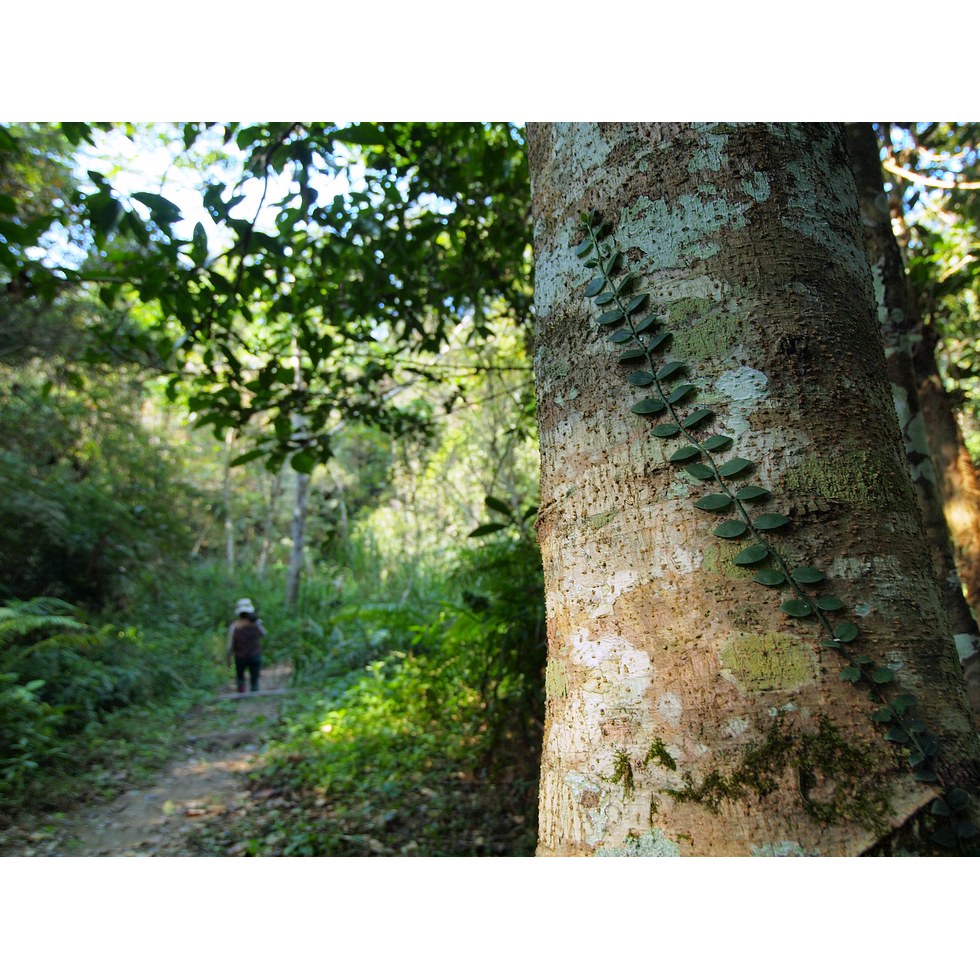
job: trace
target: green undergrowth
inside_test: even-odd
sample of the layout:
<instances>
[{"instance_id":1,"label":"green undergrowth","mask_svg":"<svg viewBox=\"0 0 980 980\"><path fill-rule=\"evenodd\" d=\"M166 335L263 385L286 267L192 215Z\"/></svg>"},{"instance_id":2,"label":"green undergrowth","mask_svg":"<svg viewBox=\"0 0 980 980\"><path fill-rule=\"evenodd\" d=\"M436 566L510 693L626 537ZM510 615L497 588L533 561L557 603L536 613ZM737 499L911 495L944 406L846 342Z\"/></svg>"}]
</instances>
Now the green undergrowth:
<instances>
[{"instance_id":1,"label":"green undergrowth","mask_svg":"<svg viewBox=\"0 0 980 980\"><path fill-rule=\"evenodd\" d=\"M156 589L133 588L125 608L97 614L60 600L44 597L0 606L0 825L106 796L147 781L171 756L182 719L191 706L211 694L221 675L218 628L213 615L190 580L171 580L165 594Z\"/></svg>"},{"instance_id":2,"label":"green undergrowth","mask_svg":"<svg viewBox=\"0 0 980 980\"><path fill-rule=\"evenodd\" d=\"M328 615L319 617L309 604L301 617L315 623L320 645L316 656L307 622L304 659L297 683L303 693L293 698L254 778L253 797L259 803L198 831L190 845L199 852L265 855L530 855L534 851L545 650L543 593L539 558L531 541L511 539L484 543L459 557L449 575L424 578L410 597L391 601L329 603Z\"/></svg>"}]
</instances>

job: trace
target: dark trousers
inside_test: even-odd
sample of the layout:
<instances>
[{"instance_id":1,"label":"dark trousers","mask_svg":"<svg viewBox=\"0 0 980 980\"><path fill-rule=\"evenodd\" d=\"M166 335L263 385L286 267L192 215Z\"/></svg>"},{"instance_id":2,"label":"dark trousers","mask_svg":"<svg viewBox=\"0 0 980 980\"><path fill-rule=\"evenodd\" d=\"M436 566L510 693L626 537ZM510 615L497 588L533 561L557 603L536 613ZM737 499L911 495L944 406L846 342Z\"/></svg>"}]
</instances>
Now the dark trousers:
<instances>
[{"instance_id":1,"label":"dark trousers","mask_svg":"<svg viewBox=\"0 0 980 980\"><path fill-rule=\"evenodd\" d=\"M245 692L245 674L247 669L250 679L250 690L254 692L259 690L259 678L261 667L261 655L256 655L251 657L235 658L237 689L239 693Z\"/></svg>"}]
</instances>

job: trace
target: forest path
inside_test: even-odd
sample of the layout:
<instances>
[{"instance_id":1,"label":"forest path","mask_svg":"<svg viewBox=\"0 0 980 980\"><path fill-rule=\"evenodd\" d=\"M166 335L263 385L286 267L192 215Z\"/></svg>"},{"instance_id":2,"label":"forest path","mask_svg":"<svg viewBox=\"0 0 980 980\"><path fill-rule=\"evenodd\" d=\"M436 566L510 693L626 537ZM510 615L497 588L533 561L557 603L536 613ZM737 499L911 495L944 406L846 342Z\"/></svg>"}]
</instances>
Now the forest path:
<instances>
[{"instance_id":1,"label":"forest path","mask_svg":"<svg viewBox=\"0 0 980 980\"><path fill-rule=\"evenodd\" d=\"M61 856L187 856L193 853L186 848L186 838L206 820L212 820L243 807L250 797L247 776L253 770L267 734L281 714L291 669L287 664L276 664L262 671L262 691L255 695L236 696L232 683L211 702L199 706L188 715L182 734L183 746L153 786L131 789L112 801L91 806L68 817L58 831L58 843L36 851Z\"/></svg>"}]
</instances>

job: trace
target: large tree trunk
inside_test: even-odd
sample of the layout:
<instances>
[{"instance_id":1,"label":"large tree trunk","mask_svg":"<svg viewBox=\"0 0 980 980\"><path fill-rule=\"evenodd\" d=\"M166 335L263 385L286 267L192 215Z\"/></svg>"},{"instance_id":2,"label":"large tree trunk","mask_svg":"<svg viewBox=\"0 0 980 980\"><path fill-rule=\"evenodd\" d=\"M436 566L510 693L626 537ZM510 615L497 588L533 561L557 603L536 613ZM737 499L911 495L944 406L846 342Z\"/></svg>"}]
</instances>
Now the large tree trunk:
<instances>
[{"instance_id":1,"label":"large tree trunk","mask_svg":"<svg viewBox=\"0 0 980 980\"><path fill-rule=\"evenodd\" d=\"M284 600L286 609L293 609L297 601L305 558L305 527L307 512L308 495L311 478L309 474L297 472L295 478L294 504L291 525L291 548Z\"/></svg>"},{"instance_id":2,"label":"large tree trunk","mask_svg":"<svg viewBox=\"0 0 980 980\"><path fill-rule=\"evenodd\" d=\"M527 127L535 223L538 394L542 476L539 528L548 605L549 653L539 824L539 854L858 854L878 847L952 784L976 784L975 738L951 639L929 561L888 386L843 130L823 125L542 124ZM637 363L620 364L607 326L597 326L597 309L586 296L597 273L574 254L583 234L578 216L594 207L613 227L602 247L619 249L641 281L622 295L647 290L674 339ZM702 483L667 458L711 434L735 436L734 449L699 456L715 470L735 456L753 460L750 483L773 490L771 502L730 505L720 518L693 505L710 493L733 493L745 475ZM917 780L881 726L868 718L875 699L907 691L918 696L917 715L938 738L937 784ZM840 596L848 611L793 618L779 610L781 601L805 601L786 586L767 589L752 580L759 566L779 574L775 558L746 568L731 560L752 545L781 551L790 569L814 566L828 574L826 584L802 587L804 596ZM763 512L789 514L790 527L734 541L715 535L723 518L757 520ZM652 425L688 418L697 406L710 406L714 419L688 437L658 438ZM641 399L681 395L680 381L698 389L651 420L630 410ZM686 372L641 388L636 367L652 372L672 361L686 363ZM860 624L861 638L833 649L820 646L847 621ZM857 685L838 677L842 667L859 671ZM874 667L851 663L866 654Z\"/></svg>"},{"instance_id":3,"label":"large tree trunk","mask_svg":"<svg viewBox=\"0 0 980 980\"><path fill-rule=\"evenodd\" d=\"M892 229L888 200L884 190L878 140L871 124L850 124L845 128L856 181L885 350L887 369L911 475L938 584L967 683L967 692L976 718L980 718L980 637L974 615L964 597L951 542L943 501L930 444L934 437L927 426L920 404L913 357L915 330L909 328L917 320L908 291L901 251Z\"/></svg>"},{"instance_id":4,"label":"large tree trunk","mask_svg":"<svg viewBox=\"0 0 980 980\"><path fill-rule=\"evenodd\" d=\"M236 567L235 530L233 502L231 461L233 457L234 430L228 429L225 440L225 449L223 483L224 527L226 568L229 575L234 575Z\"/></svg>"}]
</instances>

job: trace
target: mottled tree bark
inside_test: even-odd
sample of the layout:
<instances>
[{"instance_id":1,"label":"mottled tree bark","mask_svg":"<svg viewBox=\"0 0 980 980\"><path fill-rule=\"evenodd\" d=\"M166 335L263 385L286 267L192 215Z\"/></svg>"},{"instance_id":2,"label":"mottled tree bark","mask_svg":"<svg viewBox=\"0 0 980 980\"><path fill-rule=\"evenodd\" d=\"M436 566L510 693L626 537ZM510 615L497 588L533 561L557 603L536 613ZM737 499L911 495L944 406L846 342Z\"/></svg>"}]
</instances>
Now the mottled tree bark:
<instances>
[{"instance_id":1,"label":"mottled tree bark","mask_svg":"<svg viewBox=\"0 0 980 980\"><path fill-rule=\"evenodd\" d=\"M535 225L537 338L536 360L542 468L542 505L538 523L548 606L549 652L539 823L539 854L858 854L874 848L936 797L937 787L918 783L870 717L867 694L838 677L842 664L812 619L790 619L777 608L788 593L763 588L730 559L744 544L713 536L719 520L692 505L708 488L666 461L679 442L653 438L649 421L629 411L638 396L583 291L593 274L575 254L579 213L595 207L612 223L612 237L675 336L668 358L684 361L698 392L686 407L710 406L716 417L703 432L735 436L734 454L755 461L750 481L772 489L774 500L759 509L790 514L792 525L771 537L791 563L819 566L862 630L861 644L878 663L891 664L943 746L942 779L975 785L975 738L949 631L930 565L891 400L842 127L821 125L540 124L527 127Z\"/></svg>"},{"instance_id":2,"label":"mottled tree bark","mask_svg":"<svg viewBox=\"0 0 980 980\"><path fill-rule=\"evenodd\" d=\"M923 519L925 533L946 612L967 683L967 691L975 718L980 718L980 638L973 612L964 598L930 443L934 438L921 409L913 357L916 316L908 292L900 248L892 230L888 199L884 190L878 140L870 123L847 125L848 146L853 165L884 345L887 369L914 488Z\"/></svg>"}]
</instances>

